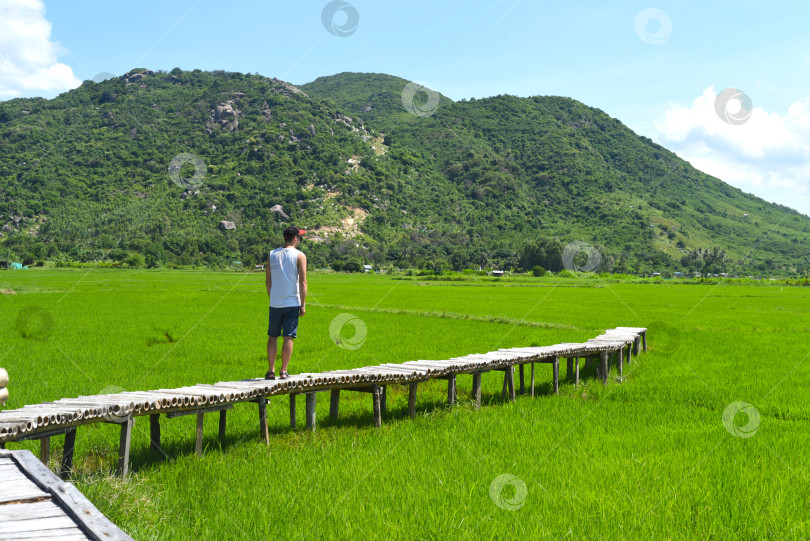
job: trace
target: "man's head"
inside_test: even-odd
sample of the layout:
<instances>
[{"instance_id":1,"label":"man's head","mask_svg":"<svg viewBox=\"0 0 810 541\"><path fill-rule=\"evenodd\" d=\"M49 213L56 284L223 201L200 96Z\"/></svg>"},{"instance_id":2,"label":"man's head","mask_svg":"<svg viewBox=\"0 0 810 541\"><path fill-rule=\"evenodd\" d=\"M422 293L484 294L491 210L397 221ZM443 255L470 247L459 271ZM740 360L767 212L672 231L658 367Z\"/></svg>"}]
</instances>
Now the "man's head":
<instances>
[{"instance_id":1,"label":"man's head","mask_svg":"<svg viewBox=\"0 0 810 541\"><path fill-rule=\"evenodd\" d=\"M302 235L306 234L305 230L300 229L291 226L284 229L283 233L285 244L294 244L296 241L296 239L300 239Z\"/></svg>"}]
</instances>

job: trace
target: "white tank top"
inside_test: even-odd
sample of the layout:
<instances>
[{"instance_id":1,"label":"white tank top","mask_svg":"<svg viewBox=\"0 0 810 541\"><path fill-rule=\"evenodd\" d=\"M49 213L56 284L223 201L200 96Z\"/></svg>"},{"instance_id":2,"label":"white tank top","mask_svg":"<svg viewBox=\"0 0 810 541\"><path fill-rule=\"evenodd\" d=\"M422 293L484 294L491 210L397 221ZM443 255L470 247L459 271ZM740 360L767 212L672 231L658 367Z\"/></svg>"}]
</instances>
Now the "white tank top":
<instances>
[{"instance_id":1,"label":"white tank top","mask_svg":"<svg viewBox=\"0 0 810 541\"><path fill-rule=\"evenodd\" d=\"M270 306L276 308L282 308L300 306L300 299L298 287L298 255L302 253L294 247L278 248L269 253L269 257L271 277Z\"/></svg>"}]
</instances>

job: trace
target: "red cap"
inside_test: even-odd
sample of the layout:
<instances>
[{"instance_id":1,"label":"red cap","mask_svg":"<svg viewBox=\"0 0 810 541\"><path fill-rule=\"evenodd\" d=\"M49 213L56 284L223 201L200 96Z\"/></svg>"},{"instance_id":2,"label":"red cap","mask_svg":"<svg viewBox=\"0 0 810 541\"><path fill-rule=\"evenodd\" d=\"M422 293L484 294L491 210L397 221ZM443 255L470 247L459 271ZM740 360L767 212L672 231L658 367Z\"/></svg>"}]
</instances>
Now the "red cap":
<instances>
[{"instance_id":1,"label":"red cap","mask_svg":"<svg viewBox=\"0 0 810 541\"><path fill-rule=\"evenodd\" d=\"M300 236L308 233L304 230L291 226L284 229L283 234L285 238L292 238L296 236Z\"/></svg>"}]
</instances>

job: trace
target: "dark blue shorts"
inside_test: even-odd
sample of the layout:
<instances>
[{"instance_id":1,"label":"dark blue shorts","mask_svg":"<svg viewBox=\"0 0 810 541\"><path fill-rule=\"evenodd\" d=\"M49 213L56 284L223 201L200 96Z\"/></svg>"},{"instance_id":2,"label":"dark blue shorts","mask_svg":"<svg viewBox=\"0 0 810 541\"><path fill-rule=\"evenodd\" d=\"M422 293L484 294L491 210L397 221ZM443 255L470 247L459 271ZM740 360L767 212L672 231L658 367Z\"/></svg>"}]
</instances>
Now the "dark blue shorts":
<instances>
[{"instance_id":1,"label":"dark blue shorts","mask_svg":"<svg viewBox=\"0 0 810 541\"><path fill-rule=\"evenodd\" d=\"M300 306L279 308L269 307L269 317L268 336L272 337L287 336L297 338L297 331Z\"/></svg>"}]
</instances>

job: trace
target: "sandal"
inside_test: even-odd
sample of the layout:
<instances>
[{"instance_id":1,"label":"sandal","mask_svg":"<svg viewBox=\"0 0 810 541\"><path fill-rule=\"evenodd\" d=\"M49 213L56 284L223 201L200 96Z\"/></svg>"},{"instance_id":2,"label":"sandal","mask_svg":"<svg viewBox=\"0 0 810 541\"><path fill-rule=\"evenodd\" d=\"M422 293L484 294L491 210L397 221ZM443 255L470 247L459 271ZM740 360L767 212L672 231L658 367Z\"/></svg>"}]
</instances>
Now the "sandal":
<instances>
[{"instance_id":1,"label":"sandal","mask_svg":"<svg viewBox=\"0 0 810 541\"><path fill-rule=\"evenodd\" d=\"M265 380L274 380L276 379L274 371L268 371L265 375Z\"/></svg>"},{"instance_id":2,"label":"sandal","mask_svg":"<svg viewBox=\"0 0 810 541\"><path fill-rule=\"evenodd\" d=\"M279 379L288 379L289 377L289 373L285 371L282 371L280 374Z\"/></svg>"}]
</instances>

